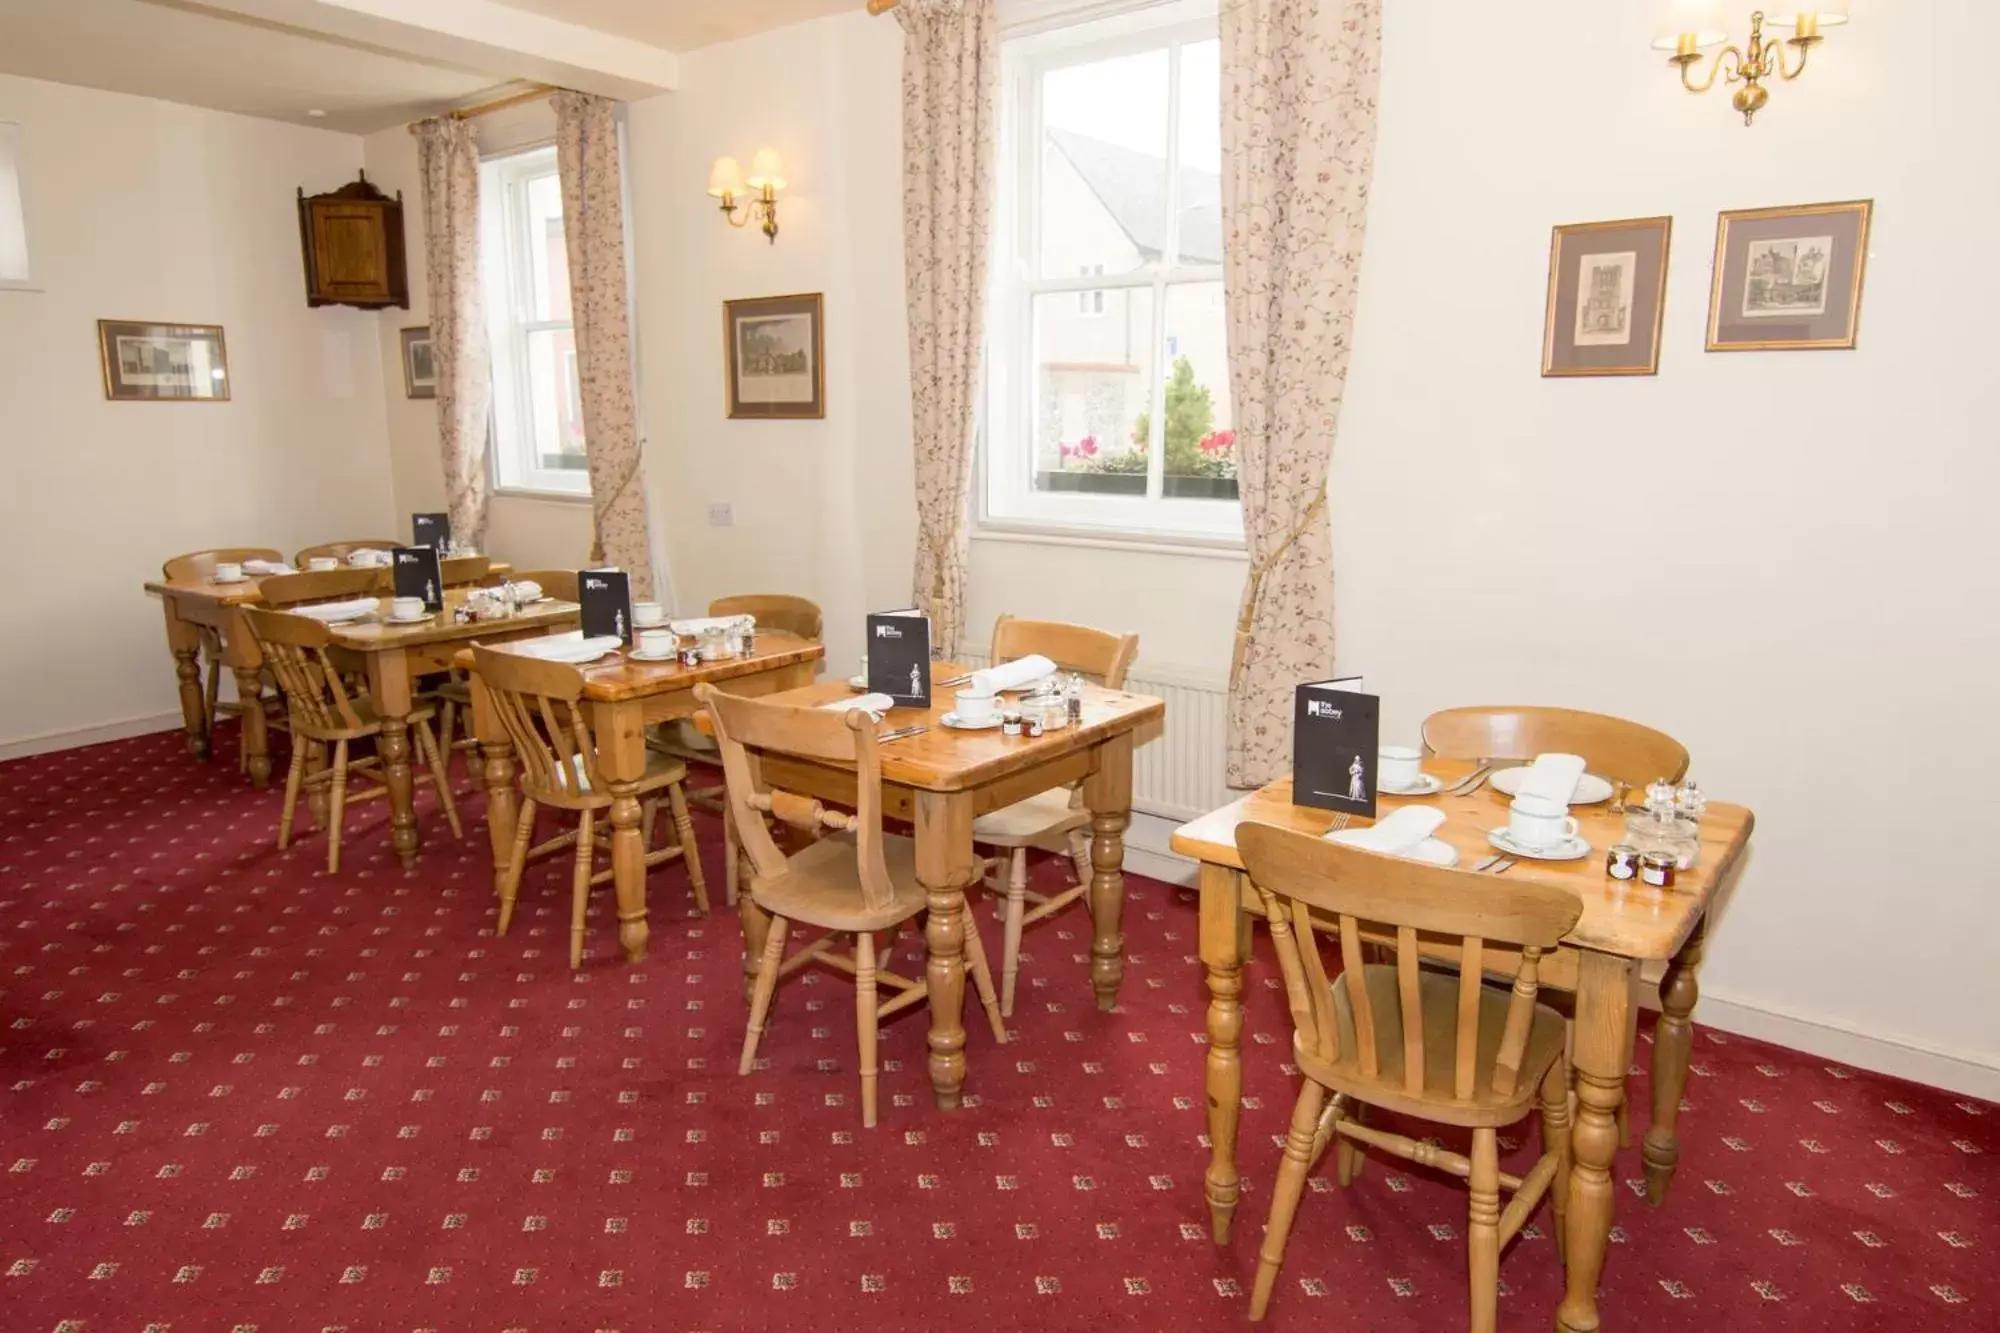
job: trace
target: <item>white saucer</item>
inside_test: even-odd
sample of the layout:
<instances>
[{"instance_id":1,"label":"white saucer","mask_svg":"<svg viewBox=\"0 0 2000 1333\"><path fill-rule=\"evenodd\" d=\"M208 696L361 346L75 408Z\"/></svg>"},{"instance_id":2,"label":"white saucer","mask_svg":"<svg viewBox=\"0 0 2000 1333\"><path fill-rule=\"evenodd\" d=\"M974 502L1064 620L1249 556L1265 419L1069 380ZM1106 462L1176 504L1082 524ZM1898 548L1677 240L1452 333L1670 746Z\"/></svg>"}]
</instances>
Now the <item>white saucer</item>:
<instances>
[{"instance_id":1,"label":"white saucer","mask_svg":"<svg viewBox=\"0 0 2000 1333\"><path fill-rule=\"evenodd\" d=\"M1001 726L1002 720L997 714L985 722L968 722L960 720L956 712L952 711L945 714L940 720L943 725L951 729L970 730L987 730Z\"/></svg>"},{"instance_id":2,"label":"white saucer","mask_svg":"<svg viewBox=\"0 0 2000 1333\"><path fill-rule=\"evenodd\" d=\"M1607 801L1613 793L1612 783L1599 776L1585 772L1579 779L1570 805L1590 805ZM1528 770L1526 766L1517 766L1493 771L1487 780L1494 789L1510 797L1518 794L1519 785Z\"/></svg>"},{"instance_id":3,"label":"white saucer","mask_svg":"<svg viewBox=\"0 0 2000 1333\"><path fill-rule=\"evenodd\" d=\"M399 617L391 613L380 617L381 621L386 624L403 625L418 624L432 619L434 613L426 613L411 617Z\"/></svg>"},{"instance_id":4,"label":"white saucer","mask_svg":"<svg viewBox=\"0 0 2000 1333\"><path fill-rule=\"evenodd\" d=\"M1443 788L1443 782L1439 777L1427 773L1422 775L1417 786L1407 789L1396 789L1385 786L1378 787L1378 795L1401 797L1420 797L1437 793Z\"/></svg>"},{"instance_id":5,"label":"white saucer","mask_svg":"<svg viewBox=\"0 0 2000 1333\"><path fill-rule=\"evenodd\" d=\"M678 660L678 654L673 652L662 654L650 654L634 649L626 652L625 656L630 660L644 662L670 662Z\"/></svg>"},{"instance_id":6,"label":"white saucer","mask_svg":"<svg viewBox=\"0 0 2000 1333\"><path fill-rule=\"evenodd\" d=\"M243 575L233 579L227 579L211 576L211 582L223 586L231 586L252 581L248 575Z\"/></svg>"},{"instance_id":7,"label":"white saucer","mask_svg":"<svg viewBox=\"0 0 2000 1333\"><path fill-rule=\"evenodd\" d=\"M1591 844L1583 837L1570 837L1543 848L1534 848L1516 843L1503 828L1487 832L1488 843L1493 847L1512 856L1545 861L1567 861L1581 859L1591 854Z\"/></svg>"},{"instance_id":8,"label":"white saucer","mask_svg":"<svg viewBox=\"0 0 2000 1333\"><path fill-rule=\"evenodd\" d=\"M867 682L864 676L856 675L848 678L847 683L848 687L854 691L867 692Z\"/></svg>"}]
</instances>

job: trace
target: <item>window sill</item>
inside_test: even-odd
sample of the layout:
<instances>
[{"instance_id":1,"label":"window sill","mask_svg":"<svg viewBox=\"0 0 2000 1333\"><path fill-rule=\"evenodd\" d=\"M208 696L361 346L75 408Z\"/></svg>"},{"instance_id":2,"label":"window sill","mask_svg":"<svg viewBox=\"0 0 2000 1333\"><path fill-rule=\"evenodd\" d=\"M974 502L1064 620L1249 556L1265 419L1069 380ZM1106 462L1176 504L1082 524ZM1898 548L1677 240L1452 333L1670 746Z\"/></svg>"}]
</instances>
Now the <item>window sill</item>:
<instances>
[{"instance_id":1,"label":"window sill","mask_svg":"<svg viewBox=\"0 0 2000 1333\"><path fill-rule=\"evenodd\" d=\"M1087 527L990 520L976 524L970 536L973 541L1085 548L1245 562L1248 554L1241 538L1156 532L1122 531Z\"/></svg>"},{"instance_id":2,"label":"window sill","mask_svg":"<svg viewBox=\"0 0 2000 1333\"><path fill-rule=\"evenodd\" d=\"M518 487L494 487L490 494L494 498L518 499L559 503L589 505L593 497L587 492L581 493L565 491L544 490Z\"/></svg>"}]
</instances>

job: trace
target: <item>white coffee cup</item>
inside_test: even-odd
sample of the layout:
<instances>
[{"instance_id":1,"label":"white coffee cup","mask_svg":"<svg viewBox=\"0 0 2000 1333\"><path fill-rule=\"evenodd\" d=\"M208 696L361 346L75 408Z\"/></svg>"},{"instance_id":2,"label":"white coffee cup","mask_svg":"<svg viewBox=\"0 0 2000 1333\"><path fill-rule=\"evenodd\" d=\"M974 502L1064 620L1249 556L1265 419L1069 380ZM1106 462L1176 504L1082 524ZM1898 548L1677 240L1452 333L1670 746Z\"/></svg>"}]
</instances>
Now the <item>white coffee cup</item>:
<instances>
[{"instance_id":1,"label":"white coffee cup","mask_svg":"<svg viewBox=\"0 0 2000 1333\"><path fill-rule=\"evenodd\" d=\"M661 628L641 629L636 636L636 644L638 651L648 656L665 657L675 654L678 647L678 636L669 630Z\"/></svg>"},{"instance_id":2,"label":"white coffee cup","mask_svg":"<svg viewBox=\"0 0 2000 1333\"><path fill-rule=\"evenodd\" d=\"M653 601L639 601L632 604L633 624L640 628L655 627L661 625L665 618L663 609L660 603Z\"/></svg>"},{"instance_id":3,"label":"white coffee cup","mask_svg":"<svg viewBox=\"0 0 2000 1333\"><path fill-rule=\"evenodd\" d=\"M1411 790L1422 782L1422 753L1418 748L1402 746L1381 746L1378 751L1378 786L1381 791L1392 793Z\"/></svg>"},{"instance_id":4,"label":"white coffee cup","mask_svg":"<svg viewBox=\"0 0 2000 1333\"><path fill-rule=\"evenodd\" d=\"M220 562L215 567L213 579L220 583L230 583L242 581L244 577L244 571L242 565L236 562Z\"/></svg>"},{"instance_id":5,"label":"white coffee cup","mask_svg":"<svg viewBox=\"0 0 2000 1333\"><path fill-rule=\"evenodd\" d=\"M422 597L396 597L391 601L392 618L399 620L413 620L423 617L425 613L425 607Z\"/></svg>"},{"instance_id":6,"label":"white coffee cup","mask_svg":"<svg viewBox=\"0 0 2000 1333\"><path fill-rule=\"evenodd\" d=\"M336 557L328 556L310 557L307 562L307 570L314 572L332 571L339 568L339 562Z\"/></svg>"},{"instance_id":7,"label":"white coffee cup","mask_svg":"<svg viewBox=\"0 0 2000 1333\"><path fill-rule=\"evenodd\" d=\"M981 724L991 720L996 716L997 702L995 695L987 693L958 692L954 695L955 711L959 722L970 724Z\"/></svg>"},{"instance_id":8,"label":"white coffee cup","mask_svg":"<svg viewBox=\"0 0 2000 1333\"><path fill-rule=\"evenodd\" d=\"M1544 797L1524 794L1514 798L1511 804L1508 823L1508 836L1519 846L1535 848L1547 848L1578 836L1579 826L1577 819L1568 815L1566 805Z\"/></svg>"}]
</instances>

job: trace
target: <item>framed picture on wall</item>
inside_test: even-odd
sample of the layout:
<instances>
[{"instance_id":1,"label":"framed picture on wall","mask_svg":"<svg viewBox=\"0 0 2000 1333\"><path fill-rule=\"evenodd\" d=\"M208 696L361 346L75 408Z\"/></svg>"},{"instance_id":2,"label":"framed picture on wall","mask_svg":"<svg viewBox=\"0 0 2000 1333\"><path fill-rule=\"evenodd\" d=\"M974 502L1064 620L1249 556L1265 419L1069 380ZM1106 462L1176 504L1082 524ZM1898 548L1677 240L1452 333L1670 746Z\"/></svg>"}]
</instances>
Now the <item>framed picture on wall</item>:
<instances>
[{"instance_id":1,"label":"framed picture on wall","mask_svg":"<svg viewBox=\"0 0 2000 1333\"><path fill-rule=\"evenodd\" d=\"M725 355L727 371L727 414L729 418L814 419L825 416L824 389L822 298L821 293L725 301Z\"/></svg>"},{"instance_id":2,"label":"framed picture on wall","mask_svg":"<svg viewBox=\"0 0 2000 1333\"><path fill-rule=\"evenodd\" d=\"M1706 350L1852 349L1856 341L1873 201L1858 201L1723 212L1719 215Z\"/></svg>"},{"instance_id":3,"label":"framed picture on wall","mask_svg":"<svg viewBox=\"0 0 2000 1333\"><path fill-rule=\"evenodd\" d=\"M228 401L230 394L223 328L214 326L99 320L100 361L106 398L115 401Z\"/></svg>"},{"instance_id":4,"label":"framed picture on wall","mask_svg":"<svg viewBox=\"0 0 2000 1333\"><path fill-rule=\"evenodd\" d=\"M1551 241L1542 372L1544 377L1654 375L1658 368L1672 218L1663 216L1555 226Z\"/></svg>"},{"instance_id":5,"label":"framed picture on wall","mask_svg":"<svg viewBox=\"0 0 2000 1333\"><path fill-rule=\"evenodd\" d=\"M435 399L437 385L432 338L429 326L416 326L401 329L402 358L406 387L406 397L413 399Z\"/></svg>"}]
</instances>

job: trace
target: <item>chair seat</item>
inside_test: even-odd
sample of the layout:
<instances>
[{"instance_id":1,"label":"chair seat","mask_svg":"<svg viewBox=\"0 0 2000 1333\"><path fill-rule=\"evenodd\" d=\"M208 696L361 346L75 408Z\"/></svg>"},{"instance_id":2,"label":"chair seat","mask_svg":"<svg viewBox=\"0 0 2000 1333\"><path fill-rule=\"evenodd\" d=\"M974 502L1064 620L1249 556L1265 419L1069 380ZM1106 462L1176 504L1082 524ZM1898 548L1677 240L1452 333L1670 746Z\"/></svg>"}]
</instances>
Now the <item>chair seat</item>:
<instances>
[{"instance_id":1,"label":"chair seat","mask_svg":"<svg viewBox=\"0 0 2000 1333\"><path fill-rule=\"evenodd\" d=\"M1336 977L1331 988L1339 1027L1342 1058L1329 1062L1295 1046L1296 1059L1303 1071L1327 1086L1382 1108L1464 1128L1509 1125L1529 1111L1544 1076L1565 1048L1565 1023L1558 1011L1538 1003L1535 1007L1522 1064L1511 1094L1495 1093L1491 1080L1505 1025L1511 990L1482 986L1479 997L1475 1085L1469 1100L1454 1097L1459 977L1424 970L1419 976L1425 1070L1421 1095L1404 1092L1404 1053L1397 969L1392 965L1369 965L1364 969L1369 1001L1376 1021L1379 1076L1365 1075L1358 1057L1349 972Z\"/></svg>"},{"instance_id":2,"label":"chair seat","mask_svg":"<svg viewBox=\"0 0 2000 1333\"><path fill-rule=\"evenodd\" d=\"M612 804L614 797L608 789L600 791L593 788L584 772L581 756L573 756L571 762L576 771L581 790L569 791L546 787L523 780L523 795L539 804L566 810L603 809ZM635 794L643 795L686 779L686 767L680 760L654 752L647 752L645 769L637 784Z\"/></svg>"},{"instance_id":3,"label":"chair seat","mask_svg":"<svg viewBox=\"0 0 2000 1333\"><path fill-rule=\"evenodd\" d=\"M871 912L864 903L856 841L852 832L825 836L788 860L786 871L775 877L754 879L749 890L757 904L776 915L824 929L839 931L874 931L897 925L926 909L927 897L915 874L915 845L912 839L887 835L883 839L885 865L894 895L888 908Z\"/></svg>"},{"instance_id":4,"label":"chair seat","mask_svg":"<svg viewBox=\"0 0 2000 1333\"><path fill-rule=\"evenodd\" d=\"M978 817L974 822L973 835L975 842L1002 847L1040 845L1045 841L1059 838L1073 829L1087 826L1091 818L1089 810L1071 807L1072 793L1068 788L1058 787L1032 796L1011 805Z\"/></svg>"},{"instance_id":5,"label":"chair seat","mask_svg":"<svg viewBox=\"0 0 2000 1333\"><path fill-rule=\"evenodd\" d=\"M307 739L330 741L344 739L352 740L377 735L383 723L370 698L361 696L351 699L351 705L360 725L353 728L318 728L296 717L292 719L293 729ZM436 703L420 698L404 718L406 723L430 722L437 712Z\"/></svg>"}]
</instances>

